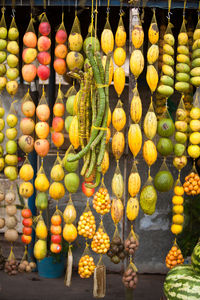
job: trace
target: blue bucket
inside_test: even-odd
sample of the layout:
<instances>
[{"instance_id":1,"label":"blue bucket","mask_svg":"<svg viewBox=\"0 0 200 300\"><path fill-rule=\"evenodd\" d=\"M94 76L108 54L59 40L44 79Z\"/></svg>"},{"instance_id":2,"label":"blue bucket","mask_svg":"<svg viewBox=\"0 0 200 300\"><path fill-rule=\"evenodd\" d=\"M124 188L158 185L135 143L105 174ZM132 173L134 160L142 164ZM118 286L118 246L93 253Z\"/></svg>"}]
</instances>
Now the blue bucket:
<instances>
[{"instance_id":1,"label":"blue bucket","mask_svg":"<svg viewBox=\"0 0 200 300\"><path fill-rule=\"evenodd\" d=\"M66 258L62 256L59 262L55 261L55 258L49 256L40 261L37 261L38 271L39 276L46 278L58 278L63 276L64 274L65 268Z\"/></svg>"}]
</instances>

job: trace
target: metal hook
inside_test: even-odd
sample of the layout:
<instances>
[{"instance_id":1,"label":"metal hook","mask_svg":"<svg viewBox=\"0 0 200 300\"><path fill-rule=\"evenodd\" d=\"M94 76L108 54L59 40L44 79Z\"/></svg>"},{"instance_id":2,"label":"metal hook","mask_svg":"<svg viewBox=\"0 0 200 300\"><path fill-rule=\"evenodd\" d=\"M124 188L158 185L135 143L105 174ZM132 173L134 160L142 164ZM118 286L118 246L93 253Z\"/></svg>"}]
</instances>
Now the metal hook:
<instances>
[{"instance_id":1,"label":"metal hook","mask_svg":"<svg viewBox=\"0 0 200 300\"><path fill-rule=\"evenodd\" d=\"M11 15L14 19L15 17L15 12L16 12L15 8L12 8L12 15Z\"/></svg>"},{"instance_id":2,"label":"metal hook","mask_svg":"<svg viewBox=\"0 0 200 300\"><path fill-rule=\"evenodd\" d=\"M172 12L168 12L168 15L166 16L169 21L170 19L170 15L174 14Z\"/></svg>"}]
</instances>

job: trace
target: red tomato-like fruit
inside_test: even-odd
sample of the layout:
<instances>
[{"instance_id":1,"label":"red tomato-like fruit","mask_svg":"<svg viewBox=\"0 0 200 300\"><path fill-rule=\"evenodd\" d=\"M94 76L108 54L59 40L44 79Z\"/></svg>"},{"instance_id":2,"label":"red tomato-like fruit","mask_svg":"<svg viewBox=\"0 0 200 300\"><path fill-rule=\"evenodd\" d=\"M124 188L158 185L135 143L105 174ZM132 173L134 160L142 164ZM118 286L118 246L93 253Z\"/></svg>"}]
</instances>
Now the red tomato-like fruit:
<instances>
[{"instance_id":1,"label":"red tomato-like fruit","mask_svg":"<svg viewBox=\"0 0 200 300\"><path fill-rule=\"evenodd\" d=\"M27 236L32 234L32 228L30 227L23 227L23 234Z\"/></svg>"},{"instance_id":2,"label":"red tomato-like fruit","mask_svg":"<svg viewBox=\"0 0 200 300\"><path fill-rule=\"evenodd\" d=\"M62 249L62 246L60 244L52 243L50 247L51 252L54 253L60 253Z\"/></svg>"},{"instance_id":3,"label":"red tomato-like fruit","mask_svg":"<svg viewBox=\"0 0 200 300\"><path fill-rule=\"evenodd\" d=\"M51 242L56 244L60 244L62 241L62 236L58 234L59 235L51 235Z\"/></svg>"},{"instance_id":4,"label":"red tomato-like fruit","mask_svg":"<svg viewBox=\"0 0 200 300\"><path fill-rule=\"evenodd\" d=\"M51 225L50 230L53 235L60 235L62 231L62 227L60 225L56 226L55 225Z\"/></svg>"},{"instance_id":5,"label":"red tomato-like fruit","mask_svg":"<svg viewBox=\"0 0 200 300\"><path fill-rule=\"evenodd\" d=\"M82 185L82 190L84 194L88 197L90 197L94 194L95 190L94 188L89 188L85 186L86 182L83 182Z\"/></svg>"},{"instance_id":6,"label":"red tomato-like fruit","mask_svg":"<svg viewBox=\"0 0 200 300\"><path fill-rule=\"evenodd\" d=\"M39 26L39 32L44 36L48 36L49 35L51 31L51 27L49 23L47 22L41 22Z\"/></svg>"},{"instance_id":7,"label":"red tomato-like fruit","mask_svg":"<svg viewBox=\"0 0 200 300\"><path fill-rule=\"evenodd\" d=\"M30 209L26 208L22 210L21 214L23 218L28 218L32 217L32 214Z\"/></svg>"},{"instance_id":8,"label":"red tomato-like fruit","mask_svg":"<svg viewBox=\"0 0 200 300\"><path fill-rule=\"evenodd\" d=\"M22 224L26 227L32 227L33 222L32 219L33 218L25 218L24 220L23 218Z\"/></svg>"},{"instance_id":9,"label":"red tomato-like fruit","mask_svg":"<svg viewBox=\"0 0 200 300\"><path fill-rule=\"evenodd\" d=\"M61 216L59 215L53 215L51 218L51 223L52 225L56 225L56 226L61 224L62 220Z\"/></svg>"},{"instance_id":10,"label":"red tomato-like fruit","mask_svg":"<svg viewBox=\"0 0 200 300\"><path fill-rule=\"evenodd\" d=\"M24 233L21 238L22 242L25 244L30 244L30 243L32 239L32 237L28 235L24 235Z\"/></svg>"}]
</instances>

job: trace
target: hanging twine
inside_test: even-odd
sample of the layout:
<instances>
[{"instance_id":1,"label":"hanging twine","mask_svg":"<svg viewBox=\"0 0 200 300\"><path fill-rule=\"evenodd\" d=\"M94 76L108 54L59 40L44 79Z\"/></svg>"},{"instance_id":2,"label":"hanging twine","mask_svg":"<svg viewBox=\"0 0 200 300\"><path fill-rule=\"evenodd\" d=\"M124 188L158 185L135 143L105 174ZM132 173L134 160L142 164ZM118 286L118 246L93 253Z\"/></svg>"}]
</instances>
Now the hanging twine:
<instances>
[{"instance_id":1,"label":"hanging twine","mask_svg":"<svg viewBox=\"0 0 200 300\"><path fill-rule=\"evenodd\" d=\"M171 11L171 0L168 0L168 14L167 19L168 17L168 23L170 23L170 15L172 14Z\"/></svg>"},{"instance_id":2,"label":"hanging twine","mask_svg":"<svg viewBox=\"0 0 200 300\"><path fill-rule=\"evenodd\" d=\"M185 13L187 1L188 0L184 0L184 4L183 13L183 20L185 20Z\"/></svg>"},{"instance_id":3,"label":"hanging twine","mask_svg":"<svg viewBox=\"0 0 200 300\"><path fill-rule=\"evenodd\" d=\"M110 6L109 8L110 4L110 0L108 0L107 5L107 21L109 21L109 16Z\"/></svg>"}]
</instances>

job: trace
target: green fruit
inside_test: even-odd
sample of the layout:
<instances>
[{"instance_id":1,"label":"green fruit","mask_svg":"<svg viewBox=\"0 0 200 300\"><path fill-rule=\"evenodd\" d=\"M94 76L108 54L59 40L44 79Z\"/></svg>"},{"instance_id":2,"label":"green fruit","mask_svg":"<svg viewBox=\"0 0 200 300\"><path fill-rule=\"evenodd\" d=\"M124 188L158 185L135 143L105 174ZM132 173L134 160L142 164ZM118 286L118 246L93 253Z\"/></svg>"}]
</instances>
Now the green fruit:
<instances>
[{"instance_id":1,"label":"green fruit","mask_svg":"<svg viewBox=\"0 0 200 300\"><path fill-rule=\"evenodd\" d=\"M189 83L185 82L176 82L175 87L176 90L180 92L184 93L188 91L189 91L190 85Z\"/></svg>"},{"instance_id":2,"label":"green fruit","mask_svg":"<svg viewBox=\"0 0 200 300\"><path fill-rule=\"evenodd\" d=\"M157 193L153 185L148 185L143 187L140 196L140 205L142 209L145 214L152 215L155 211L157 199Z\"/></svg>"},{"instance_id":3,"label":"green fruit","mask_svg":"<svg viewBox=\"0 0 200 300\"><path fill-rule=\"evenodd\" d=\"M64 167L68 173L70 173L74 172L78 169L79 163L79 161L77 160L73 162L68 162L67 159L71 157L75 157L73 156L76 154L70 153L69 154L65 156L63 161Z\"/></svg>"},{"instance_id":4,"label":"green fruit","mask_svg":"<svg viewBox=\"0 0 200 300\"><path fill-rule=\"evenodd\" d=\"M4 172L5 176L10 180L12 181L16 180L18 176L18 172L16 167L12 166L7 166L6 168L5 166Z\"/></svg>"},{"instance_id":5,"label":"green fruit","mask_svg":"<svg viewBox=\"0 0 200 300\"><path fill-rule=\"evenodd\" d=\"M168 65L173 66L174 64L174 59L172 58L173 57L167 54L163 54L163 63Z\"/></svg>"},{"instance_id":6,"label":"green fruit","mask_svg":"<svg viewBox=\"0 0 200 300\"><path fill-rule=\"evenodd\" d=\"M4 158L0 158L0 172L4 169L5 165L5 163Z\"/></svg>"},{"instance_id":7,"label":"green fruit","mask_svg":"<svg viewBox=\"0 0 200 300\"><path fill-rule=\"evenodd\" d=\"M11 53L12 54L17 55L19 52L19 46L17 42L15 41L9 41L7 47L7 51Z\"/></svg>"},{"instance_id":8,"label":"green fruit","mask_svg":"<svg viewBox=\"0 0 200 300\"><path fill-rule=\"evenodd\" d=\"M195 76L197 77L193 77L190 79L190 83L195 86L198 87L200 86L200 76Z\"/></svg>"},{"instance_id":9,"label":"green fruit","mask_svg":"<svg viewBox=\"0 0 200 300\"><path fill-rule=\"evenodd\" d=\"M2 157L4 152L2 145L0 145L0 157Z\"/></svg>"},{"instance_id":10,"label":"green fruit","mask_svg":"<svg viewBox=\"0 0 200 300\"><path fill-rule=\"evenodd\" d=\"M172 86L173 88L174 82L173 78L171 78L171 77L166 75L162 75L160 79L160 81L163 85Z\"/></svg>"},{"instance_id":11,"label":"green fruit","mask_svg":"<svg viewBox=\"0 0 200 300\"><path fill-rule=\"evenodd\" d=\"M198 273L199 276L200 270L200 244L199 241L193 250L191 258L191 262L193 270Z\"/></svg>"},{"instance_id":12,"label":"green fruit","mask_svg":"<svg viewBox=\"0 0 200 300\"><path fill-rule=\"evenodd\" d=\"M18 119L16 115L14 114L8 114L6 121L7 121L8 126L12 128L16 126L17 125Z\"/></svg>"},{"instance_id":13,"label":"green fruit","mask_svg":"<svg viewBox=\"0 0 200 300\"><path fill-rule=\"evenodd\" d=\"M157 90L161 95L168 97L172 95L174 93L174 89L172 87L165 85L160 85Z\"/></svg>"},{"instance_id":14,"label":"green fruit","mask_svg":"<svg viewBox=\"0 0 200 300\"><path fill-rule=\"evenodd\" d=\"M0 132L0 142L1 144L4 140L4 133L2 132Z\"/></svg>"},{"instance_id":15,"label":"green fruit","mask_svg":"<svg viewBox=\"0 0 200 300\"><path fill-rule=\"evenodd\" d=\"M7 37L7 29L4 27L0 27L0 39L6 39Z\"/></svg>"},{"instance_id":16,"label":"green fruit","mask_svg":"<svg viewBox=\"0 0 200 300\"><path fill-rule=\"evenodd\" d=\"M19 62L19 60L17 56L13 54L9 54L7 57L7 63L10 68L13 68L17 67L17 66Z\"/></svg>"},{"instance_id":17,"label":"green fruit","mask_svg":"<svg viewBox=\"0 0 200 300\"><path fill-rule=\"evenodd\" d=\"M9 154L15 154L17 151L17 143L15 141L11 140L7 142L6 145L6 152Z\"/></svg>"},{"instance_id":18,"label":"green fruit","mask_svg":"<svg viewBox=\"0 0 200 300\"><path fill-rule=\"evenodd\" d=\"M200 58L200 49L197 49L193 51L192 54L192 59L194 60L196 58Z\"/></svg>"},{"instance_id":19,"label":"green fruit","mask_svg":"<svg viewBox=\"0 0 200 300\"><path fill-rule=\"evenodd\" d=\"M176 66L176 71L182 73L190 73L190 67L186 64L182 63L178 63Z\"/></svg>"},{"instance_id":20,"label":"green fruit","mask_svg":"<svg viewBox=\"0 0 200 300\"><path fill-rule=\"evenodd\" d=\"M193 60L192 63L192 68L196 67L200 67L200 58L197 58Z\"/></svg>"},{"instance_id":21,"label":"green fruit","mask_svg":"<svg viewBox=\"0 0 200 300\"><path fill-rule=\"evenodd\" d=\"M15 80L19 75L19 70L16 68L10 68L8 69L7 70L6 75L8 79L13 80Z\"/></svg>"},{"instance_id":22,"label":"green fruit","mask_svg":"<svg viewBox=\"0 0 200 300\"><path fill-rule=\"evenodd\" d=\"M29 153L33 151L34 147L34 141L33 137L32 137L29 135L23 135L19 138L18 142L19 146L24 153Z\"/></svg>"},{"instance_id":23,"label":"green fruit","mask_svg":"<svg viewBox=\"0 0 200 300\"><path fill-rule=\"evenodd\" d=\"M0 50L4 50L5 49L7 45L7 41L3 39L0 39Z\"/></svg>"},{"instance_id":24,"label":"green fruit","mask_svg":"<svg viewBox=\"0 0 200 300\"><path fill-rule=\"evenodd\" d=\"M71 115L73 115L73 111L75 95L68 97L67 101L66 102L66 108L67 112Z\"/></svg>"},{"instance_id":25,"label":"green fruit","mask_svg":"<svg viewBox=\"0 0 200 300\"><path fill-rule=\"evenodd\" d=\"M175 130L175 126L173 121L171 120L173 119L168 118L164 118L159 120L158 125L157 131L160 136L165 137L169 137L173 135Z\"/></svg>"},{"instance_id":26,"label":"green fruit","mask_svg":"<svg viewBox=\"0 0 200 300\"><path fill-rule=\"evenodd\" d=\"M80 180L77 174L75 173L69 173L65 176L64 180L65 186L68 192L71 193L76 193L78 189L80 181Z\"/></svg>"},{"instance_id":27,"label":"green fruit","mask_svg":"<svg viewBox=\"0 0 200 300\"><path fill-rule=\"evenodd\" d=\"M86 50L88 46L88 45L92 45L92 52L94 53L96 51L100 51L100 44L98 38L94 37L87 37L84 41L83 46L83 50L86 54Z\"/></svg>"},{"instance_id":28,"label":"green fruit","mask_svg":"<svg viewBox=\"0 0 200 300\"><path fill-rule=\"evenodd\" d=\"M6 136L9 140L13 140L17 137L17 133L18 133L17 129L15 127L13 128L8 128L6 131Z\"/></svg>"},{"instance_id":29,"label":"green fruit","mask_svg":"<svg viewBox=\"0 0 200 300\"><path fill-rule=\"evenodd\" d=\"M5 125L5 121L1 118L0 119L0 131L2 131L4 129Z\"/></svg>"},{"instance_id":30,"label":"green fruit","mask_svg":"<svg viewBox=\"0 0 200 300\"><path fill-rule=\"evenodd\" d=\"M13 155L7 154L5 157L5 163L10 166L16 166L18 163L18 156L17 155Z\"/></svg>"},{"instance_id":31,"label":"green fruit","mask_svg":"<svg viewBox=\"0 0 200 300\"><path fill-rule=\"evenodd\" d=\"M176 76L176 80L182 82L189 82L190 81L190 77L189 74L185 73L177 73Z\"/></svg>"},{"instance_id":32,"label":"green fruit","mask_svg":"<svg viewBox=\"0 0 200 300\"><path fill-rule=\"evenodd\" d=\"M189 55L189 50L187 46L181 45L182 46L178 46L177 51L179 54Z\"/></svg>"},{"instance_id":33,"label":"green fruit","mask_svg":"<svg viewBox=\"0 0 200 300\"><path fill-rule=\"evenodd\" d=\"M13 27L9 29L8 34L8 39L13 41L17 40L19 36L19 32L17 28Z\"/></svg>"},{"instance_id":34,"label":"green fruit","mask_svg":"<svg viewBox=\"0 0 200 300\"><path fill-rule=\"evenodd\" d=\"M173 145L172 141L168 138L160 138L157 144L157 149L159 153L163 156L167 156L171 154L173 151Z\"/></svg>"},{"instance_id":35,"label":"green fruit","mask_svg":"<svg viewBox=\"0 0 200 300\"><path fill-rule=\"evenodd\" d=\"M4 64L0 64L0 76L4 76L6 73L6 66Z\"/></svg>"},{"instance_id":36,"label":"green fruit","mask_svg":"<svg viewBox=\"0 0 200 300\"><path fill-rule=\"evenodd\" d=\"M163 74L171 77L174 77L174 71L172 67L168 65L163 65L162 70Z\"/></svg>"},{"instance_id":37,"label":"green fruit","mask_svg":"<svg viewBox=\"0 0 200 300\"><path fill-rule=\"evenodd\" d=\"M48 205L48 197L46 193L42 192L38 192L36 198L36 206L39 211L47 209Z\"/></svg>"},{"instance_id":38,"label":"green fruit","mask_svg":"<svg viewBox=\"0 0 200 300\"><path fill-rule=\"evenodd\" d=\"M3 63L6 59L7 55L5 51L0 51L0 63Z\"/></svg>"},{"instance_id":39,"label":"green fruit","mask_svg":"<svg viewBox=\"0 0 200 300\"><path fill-rule=\"evenodd\" d=\"M182 54L178 54L177 57L177 62L180 63L188 64L189 66L190 62L190 58L186 55Z\"/></svg>"},{"instance_id":40,"label":"green fruit","mask_svg":"<svg viewBox=\"0 0 200 300\"><path fill-rule=\"evenodd\" d=\"M163 48L163 52L169 55L173 56L174 55L174 51L173 47L166 43L167 44L164 44Z\"/></svg>"},{"instance_id":41,"label":"green fruit","mask_svg":"<svg viewBox=\"0 0 200 300\"><path fill-rule=\"evenodd\" d=\"M66 116L65 123L65 128L68 133L69 133L69 128L73 118L73 116L68 116L67 118Z\"/></svg>"},{"instance_id":42,"label":"green fruit","mask_svg":"<svg viewBox=\"0 0 200 300\"><path fill-rule=\"evenodd\" d=\"M195 77L199 77L200 75L200 67L196 67L192 69L190 73L191 75L191 76Z\"/></svg>"},{"instance_id":43,"label":"green fruit","mask_svg":"<svg viewBox=\"0 0 200 300\"><path fill-rule=\"evenodd\" d=\"M47 254L47 241L45 240L39 240L41 239L37 240L37 241L34 246L34 257L38 260L40 261L41 260L45 258Z\"/></svg>"},{"instance_id":44,"label":"green fruit","mask_svg":"<svg viewBox=\"0 0 200 300\"><path fill-rule=\"evenodd\" d=\"M175 144L174 149L174 155L178 157L182 156L184 154L185 150L185 145L181 144Z\"/></svg>"},{"instance_id":45,"label":"green fruit","mask_svg":"<svg viewBox=\"0 0 200 300\"><path fill-rule=\"evenodd\" d=\"M5 109L2 107L0 107L0 118L2 118L3 117L5 113Z\"/></svg>"},{"instance_id":46,"label":"green fruit","mask_svg":"<svg viewBox=\"0 0 200 300\"><path fill-rule=\"evenodd\" d=\"M174 181L173 177L170 171L159 171L156 175L154 179L154 185L157 191L162 192L166 192L172 189L174 182Z\"/></svg>"}]
</instances>

